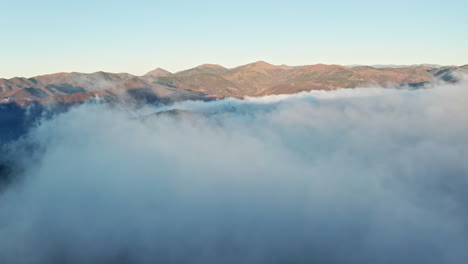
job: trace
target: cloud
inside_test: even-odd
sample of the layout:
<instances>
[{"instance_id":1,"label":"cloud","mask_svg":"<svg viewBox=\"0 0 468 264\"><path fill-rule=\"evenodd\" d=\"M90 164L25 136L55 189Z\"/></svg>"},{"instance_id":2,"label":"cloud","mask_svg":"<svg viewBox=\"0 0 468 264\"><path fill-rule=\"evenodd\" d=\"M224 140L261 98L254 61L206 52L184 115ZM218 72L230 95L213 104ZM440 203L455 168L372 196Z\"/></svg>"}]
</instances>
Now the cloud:
<instances>
[{"instance_id":1,"label":"cloud","mask_svg":"<svg viewBox=\"0 0 468 264\"><path fill-rule=\"evenodd\" d=\"M322 91L242 100L230 99L208 102L192 101L135 110L98 104L83 105L42 123L21 140L10 145L10 157L21 157L17 162L24 170L23 180L0 195L0 262L5 263L372 263L461 263L468 258L468 211L467 207L468 175L468 125L467 112L468 84L463 82L455 85L442 84L433 89L403 90L372 88L349 89L327 92ZM163 114L173 108L187 111Z\"/></svg>"}]
</instances>

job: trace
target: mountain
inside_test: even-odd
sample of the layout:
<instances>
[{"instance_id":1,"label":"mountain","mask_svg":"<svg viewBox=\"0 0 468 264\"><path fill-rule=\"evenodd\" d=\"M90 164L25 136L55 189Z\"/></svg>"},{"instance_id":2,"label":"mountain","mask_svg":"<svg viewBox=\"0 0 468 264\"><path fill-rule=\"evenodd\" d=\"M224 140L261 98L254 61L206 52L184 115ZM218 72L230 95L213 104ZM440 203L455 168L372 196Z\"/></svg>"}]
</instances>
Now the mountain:
<instances>
[{"instance_id":1,"label":"mountain","mask_svg":"<svg viewBox=\"0 0 468 264\"><path fill-rule=\"evenodd\" d=\"M190 76L198 74L207 74L211 73L214 74L218 74L229 70L227 69L222 66L215 64L203 64L191 69L186 70L176 73L177 76L184 77Z\"/></svg>"},{"instance_id":2,"label":"mountain","mask_svg":"<svg viewBox=\"0 0 468 264\"><path fill-rule=\"evenodd\" d=\"M20 105L28 105L34 102L41 104L60 103L66 104L85 101L94 98L100 98L106 100L118 100L132 98L138 101L153 102L165 102L190 99L202 99L207 100L215 98L232 97L259 96L275 94L287 94L318 89L327 90L365 86L372 86L393 87L397 86L420 87L441 80L455 83L458 79L458 72L468 73L468 66L447 66L421 65L398 67L347 66L322 64L299 66L275 65L262 61L252 63L229 69L216 64L206 64L190 69L174 73L158 68L142 76L136 76L126 73L117 73L97 72L88 74L75 72L67 73L58 73L27 78L0 79L0 104L14 103Z\"/></svg>"},{"instance_id":3,"label":"mountain","mask_svg":"<svg viewBox=\"0 0 468 264\"><path fill-rule=\"evenodd\" d=\"M443 65L435 64L417 64L407 65L403 65L387 64L389 65L383 64L378 64L376 65L370 65L371 67L376 68L402 68L409 67L424 66L428 66L434 68L438 68L443 67ZM365 65L347 65L347 67L352 67L363 66L367 66Z\"/></svg>"},{"instance_id":4,"label":"mountain","mask_svg":"<svg viewBox=\"0 0 468 264\"><path fill-rule=\"evenodd\" d=\"M168 71L161 68L156 68L156 69L149 72L144 75L149 76L153 76L157 77L168 76L173 75L172 73Z\"/></svg>"}]
</instances>

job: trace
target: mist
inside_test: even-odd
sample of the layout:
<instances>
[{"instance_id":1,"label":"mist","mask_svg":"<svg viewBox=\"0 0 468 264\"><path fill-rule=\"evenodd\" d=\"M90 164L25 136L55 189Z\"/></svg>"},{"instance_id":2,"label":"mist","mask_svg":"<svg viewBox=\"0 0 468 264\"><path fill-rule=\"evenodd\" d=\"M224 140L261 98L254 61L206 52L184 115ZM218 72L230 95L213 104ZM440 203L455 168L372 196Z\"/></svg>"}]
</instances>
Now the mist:
<instances>
[{"instance_id":1,"label":"mist","mask_svg":"<svg viewBox=\"0 0 468 264\"><path fill-rule=\"evenodd\" d=\"M468 81L455 84L440 84L436 87L418 90L365 88L305 92L300 94L211 101L188 101L167 105L149 106L137 109L90 102L40 122L25 136L7 146L3 153L21 169L17 180L0 193L0 263L13 263L273 263L464 263L468 258Z\"/></svg>"}]
</instances>

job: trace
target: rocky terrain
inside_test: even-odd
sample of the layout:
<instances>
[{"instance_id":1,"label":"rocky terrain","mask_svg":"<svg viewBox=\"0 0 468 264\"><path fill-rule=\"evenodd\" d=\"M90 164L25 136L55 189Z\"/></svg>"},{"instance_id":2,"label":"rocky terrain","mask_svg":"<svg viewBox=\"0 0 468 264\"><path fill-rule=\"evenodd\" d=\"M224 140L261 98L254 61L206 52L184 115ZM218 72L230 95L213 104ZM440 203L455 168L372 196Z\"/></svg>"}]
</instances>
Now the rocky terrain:
<instances>
[{"instance_id":1,"label":"rocky terrain","mask_svg":"<svg viewBox=\"0 0 468 264\"><path fill-rule=\"evenodd\" d=\"M288 94L312 90L331 90L341 88L350 88L364 86L376 86L391 87L398 86L419 87L442 80L452 82L457 82L456 72L468 72L468 65L459 67L455 66L447 66L425 65L402 67L383 67L327 65L323 64L300 66L274 65L261 61L229 69L215 64L207 64L179 72L174 73L158 68L142 76L136 76L126 73L114 73L98 72L89 74L73 72L69 73L61 73L25 78L0 79L0 104L14 103L18 105L28 105L34 102L41 104L59 103L66 104L80 102L93 98L109 100L118 100L122 98L127 98L147 101L173 101L191 99L208 99L230 97L260 96L275 94Z\"/></svg>"}]
</instances>

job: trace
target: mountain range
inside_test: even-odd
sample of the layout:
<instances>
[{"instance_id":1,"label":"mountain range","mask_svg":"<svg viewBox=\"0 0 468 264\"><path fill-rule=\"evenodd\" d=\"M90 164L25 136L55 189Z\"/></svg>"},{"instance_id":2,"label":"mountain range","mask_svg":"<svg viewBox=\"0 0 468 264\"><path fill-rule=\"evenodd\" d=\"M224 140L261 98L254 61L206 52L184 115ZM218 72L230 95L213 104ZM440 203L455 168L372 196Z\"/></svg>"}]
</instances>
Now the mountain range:
<instances>
[{"instance_id":1,"label":"mountain range","mask_svg":"<svg viewBox=\"0 0 468 264\"><path fill-rule=\"evenodd\" d=\"M331 90L341 88L348 88L372 86L393 87L399 87L403 86L415 88L440 81L457 82L457 72L468 72L468 65L460 66L419 65L397 67L393 66L354 66L326 65L322 64L299 66L273 65L263 61L260 61L229 69L216 64L206 64L190 69L174 73L158 68L142 76L137 76L126 73L109 73L105 72L85 73L58 73L27 78L17 77L9 79L0 79L0 104L9 104L26 105L36 102L41 104L60 103L73 103L85 101L92 98L100 98L108 100L120 98L130 98L149 101L173 101L191 99L201 99L206 100L229 97L242 98L248 96L260 96L276 94L288 94L312 90Z\"/></svg>"}]
</instances>

